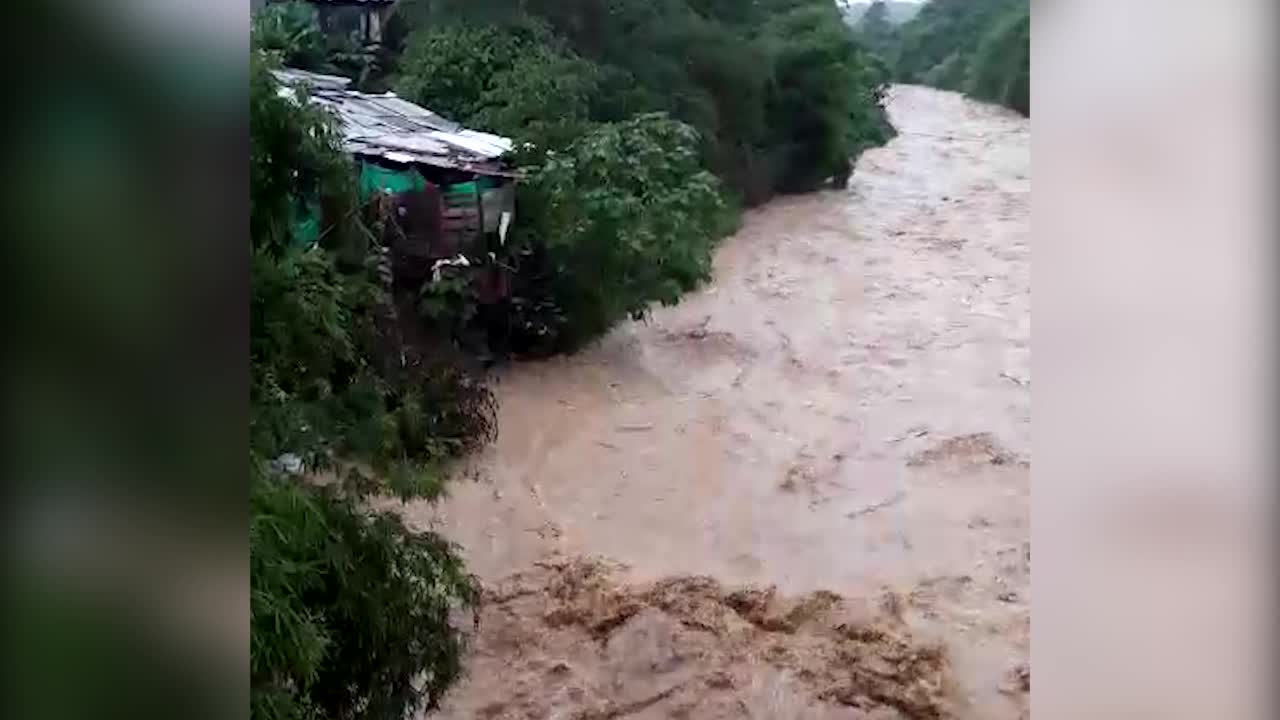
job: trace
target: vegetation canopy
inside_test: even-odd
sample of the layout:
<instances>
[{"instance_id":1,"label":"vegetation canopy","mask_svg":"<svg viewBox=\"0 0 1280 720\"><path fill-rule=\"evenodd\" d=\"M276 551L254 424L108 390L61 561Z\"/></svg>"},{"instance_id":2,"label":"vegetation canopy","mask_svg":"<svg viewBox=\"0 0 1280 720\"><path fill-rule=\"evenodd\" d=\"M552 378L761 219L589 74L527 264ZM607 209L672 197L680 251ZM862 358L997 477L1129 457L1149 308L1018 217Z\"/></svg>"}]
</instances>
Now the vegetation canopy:
<instances>
[{"instance_id":1,"label":"vegetation canopy","mask_svg":"<svg viewBox=\"0 0 1280 720\"><path fill-rule=\"evenodd\" d=\"M877 1L866 10L855 27L866 44L882 55L891 68L894 81L923 84L944 89L964 92L977 99L1007 106L1025 115L1030 115L1030 3L1026 0L928 0L913 17L895 28L888 20L885 3Z\"/></svg>"}]
</instances>

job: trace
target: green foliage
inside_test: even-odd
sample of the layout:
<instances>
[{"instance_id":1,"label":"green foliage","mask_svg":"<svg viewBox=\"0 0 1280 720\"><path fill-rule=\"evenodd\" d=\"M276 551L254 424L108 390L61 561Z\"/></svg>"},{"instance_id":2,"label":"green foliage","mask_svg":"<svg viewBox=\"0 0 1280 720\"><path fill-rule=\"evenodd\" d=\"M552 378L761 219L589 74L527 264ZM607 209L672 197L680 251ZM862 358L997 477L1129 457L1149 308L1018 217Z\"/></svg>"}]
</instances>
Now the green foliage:
<instances>
[{"instance_id":1,"label":"green foliage","mask_svg":"<svg viewBox=\"0 0 1280 720\"><path fill-rule=\"evenodd\" d=\"M827 0L761 0L751 3L722 0L575 0L407 0L402 12L421 27L410 40L398 86L403 94L466 123L495 128L546 147L560 147L586 131L583 122L617 122L647 112L664 112L698 130L702 163L720 177L737 197L752 205L780 192L814 189L827 177L845 175L850 156L862 147L888 139L876 85L884 79L871 71L873 60L858 48L834 5Z\"/></svg>"},{"instance_id":2,"label":"green foliage","mask_svg":"<svg viewBox=\"0 0 1280 720\"><path fill-rule=\"evenodd\" d=\"M959 52L954 52L944 60L927 71L921 79L922 84L937 88L950 89L957 89L963 87L967 81L969 63L967 58Z\"/></svg>"},{"instance_id":3,"label":"green foliage","mask_svg":"<svg viewBox=\"0 0 1280 720\"><path fill-rule=\"evenodd\" d=\"M897 48L890 53L894 68L894 77L901 82L926 84L944 89L966 92L976 98L1005 105L1025 114L1030 114L1030 4L1025 0L929 0L915 17L900 28Z\"/></svg>"},{"instance_id":4,"label":"green foliage","mask_svg":"<svg viewBox=\"0 0 1280 720\"><path fill-rule=\"evenodd\" d=\"M420 348L405 347L387 325L388 302L366 258L370 250L355 198L355 169L340 151L330 118L299 100L284 97L256 52L251 63L250 401L251 713L254 718L326 718L405 717L421 707L433 707L459 671L461 637L448 619L451 608L474 601L476 593L453 548L435 534L408 531L393 514L367 515L361 500L370 493L433 497L442 491L440 463L491 438L495 412L490 392L451 365L429 361ZM328 488L285 476L267 461L289 453L299 456L310 470L326 467L345 472ZM323 210L324 241L313 248L298 242L294 224L297 209L314 203Z\"/></svg>"},{"instance_id":5,"label":"green foliage","mask_svg":"<svg viewBox=\"0 0 1280 720\"><path fill-rule=\"evenodd\" d=\"M884 142L888 136L880 105L882 86L874 60L860 49L842 26L832 20L833 8L803 6L774 18L767 28L774 61L774 82L768 104L774 164L778 167L774 186L783 191L808 190L834 174L838 180L848 176L850 159L863 149Z\"/></svg>"},{"instance_id":6,"label":"green foliage","mask_svg":"<svg viewBox=\"0 0 1280 720\"><path fill-rule=\"evenodd\" d=\"M272 54L285 65L308 70L319 70L326 67L328 54L324 35L320 28L317 10L312 4L301 0L268 4L253 15L251 27L251 36L254 47Z\"/></svg>"},{"instance_id":7,"label":"green foliage","mask_svg":"<svg viewBox=\"0 0 1280 720\"><path fill-rule=\"evenodd\" d=\"M967 81L967 92L977 98L1006 105L1026 115L1030 115L1030 7L1028 5L1014 9L1003 16L984 37L974 56Z\"/></svg>"},{"instance_id":8,"label":"green foliage","mask_svg":"<svg viewBox=\"0 0 1280 720\"><path fill-rule=\"evenodd\" d=\"M450 627L449 613L459 602L474 603L477 589L450 546L435 534L409 532L393 513L370 515L330 489L309 488L289 480L262 476L250 484L251 642L252 718L403 718L421 708L435 708L445 689L460 675L461 639Z\"/></svg>"},{"instance_id":9,"label":"green foliage","mask_svg":"<svg viewBox=\"0 0 1280 720\"><path fill-rule=\"evenodd\" d=\"M412 34L400 63L401 71L396 80L396 93L411 101L420 103L446 116L466 123L479 112L493 86L494 75L514 69L519 58L533 43L518 35L495 28L463 25L432 25Z\"/></svg>"},{"instance_id":10,"label":"green foliage","mask_svg":"<svg viewBox=\"0 0 1280 720\"><path fill-rule=\"evenodd\" d=\"M251 40L255 48L268 54L281 64L289 67L318 72L343 74L354 79L355 86L373 92L381 92L386 54L364 46L357 36L334 34L326 35L320 24L319 13L314 5L304 0L289 0L267 4L253 15L251 23Z\"/></svg>"},{"instance_id":11,"label":"green foliage","mask_svg":"<svg viewBox=\"0 0 1280 720\"><path fill-rule=\"evenodd\" d=\"M587 129L589 104L597 89L596 67L571 53L557 49L546 29L532 23L516 28L475 27L460 25L432 27L412 35L395 85L400 95L468 125L507 135L544 148L564 147Z\"/></svg>"},{"instance_id":12,"label":"green foliage","mask_svg":"<svg viewBox=\"0 0 1280 720\"><path fill-rule=\"evenodd\" d=\"M1026 4L1028 0L929 0L915 17L901 27L901 40L895 59L895 76L898 81L911 83L920 82L928 71L954 54L962 55L967 65L983 36L1004 13L1022 4Z\"/></svg>"},{"instance_id":13,"label":"green foliage","mask_svg":"<svg viewBox=\"0 0 1280 720\"><path fill-rule=\"evenodd\" d=\"M355 206L349 162L336 150L339 139L333 120L317 108L277 96L277 87L267 72L265 61L256 61L250 87L250 132L252 140L250 152L250 232L253 246L275 257L293 243L293 228L298 209L306 205L321 202L332 209L338 226L331 233L330 246L356 237L357 232L348 220Z\"/></svg>"},{"instance_id":14,"label":"green foliage","mask_svg":"<svg viewBox=\"0 0 1280 720\"><path fill-rule=\"evenodd\" d=\"M540 261L550 268L543 291L563 313L565 326L557 328L560 344L571 347L601 332L621 318L642 315L651 301L672 304L709 275L712 246L727 219L715 177L699 168L696 131L662 115L653 114L598 127L536 168L522 189L521 206L529 208L536 223L525 231L535 237L545 253Z\"/></svg>"},{"instance_id":15,"label":"green foliage","mask_svg":"<svg viewBox=\"0 0 1280 720\"><path fill-rule=\"evenodd\" d=\"M883 55L889 52L896 41L896 25L890 18L888 8L884 0L876 0L868 8L858 21L854 29L866 48L877 55Z\"/></svg>"}]
</instances>

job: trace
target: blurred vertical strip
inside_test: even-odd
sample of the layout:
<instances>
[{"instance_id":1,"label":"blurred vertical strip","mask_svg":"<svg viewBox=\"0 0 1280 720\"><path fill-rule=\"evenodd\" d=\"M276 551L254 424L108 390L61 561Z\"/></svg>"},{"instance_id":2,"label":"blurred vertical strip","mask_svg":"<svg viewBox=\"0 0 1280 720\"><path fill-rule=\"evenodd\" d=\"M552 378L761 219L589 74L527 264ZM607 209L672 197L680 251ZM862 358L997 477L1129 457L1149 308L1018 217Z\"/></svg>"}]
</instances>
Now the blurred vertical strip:
<instances>
[{"instance_id":1,"label":"blurred vertical strip","mask_svg":"<svg viewBox=\"0 0 1280 720\"><path fill-rule=\"evenodd\" d=\"M241 0L124 0L100 2L23 2L11 9L10 122L4 165L10 304L16 332L6 346L7 534L6 716L30 718L189 716L229 717L247 713L248 598L244 435L247 400L247 140L248 6Z\"/></svg>"}]
</instances>

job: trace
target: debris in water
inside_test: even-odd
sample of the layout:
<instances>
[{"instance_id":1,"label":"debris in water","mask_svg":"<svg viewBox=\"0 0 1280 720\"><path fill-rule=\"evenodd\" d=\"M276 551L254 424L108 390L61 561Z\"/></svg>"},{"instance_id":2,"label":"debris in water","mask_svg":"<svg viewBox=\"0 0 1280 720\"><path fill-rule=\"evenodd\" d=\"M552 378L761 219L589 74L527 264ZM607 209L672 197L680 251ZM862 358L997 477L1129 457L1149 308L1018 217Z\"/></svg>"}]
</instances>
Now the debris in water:
<instances>
[{"instance_id":1,"label":"debris in water","mask_svg":"<svg viewBox=\"0 0 1280 720\"><path fill-rule=\"evenodd\" d=\"M896 504L905 498L905 492L899 491L886 500L863 507L846 514L846 517L852 519L864 515L869 514Z\"/></svg>"},{"instance_id":2,"label":"debris in water","mask_svg":"<svg viewBox=\"0 0 1280 720\"><path fill-rule=\"evenodd\" d=\"M887 440L888 443L897 443L910 438L918 438L927 435L930 431L927 426L914 426L906 431L903 435L892 437Z\"/></svg>"},{"instance_id":3,"label":"debris in water","mask_svg":"<svg viewBox=\"0 0 1280 720\"><path fill-rule=\"evenodd\" d=\"M985 517L981 516L976 516L968 522L967 525L970 529L983 529L990 528L992 525L991 521Z\"/></svg>"},{"instance_id":4,"label":"debris in water","mask_svg":"<svg viewBox=\"0 0 1280 720\"><path fill-rule=\"evenodd\" d=\"M907 462L907 466L918 467L948 461L988 463L994 465L1011 464L1018 461L1017 456L1002 447L991 433L982 432L948 438L913 456Z\"/></svg>"},{"instance_id":5,"label":"debris in water","mask_svg":"<svg viewBox=\"0 0 1280 720\"><path fill-rule=\"evenodd\" d=\"M1028 381L1014 376L1007 373L1001 372L999 376L1005 379L1009 380L1019 386L1024 386L1028 384Z\"/></svg>"},{"instance_id":6,"label":"debris in water","mask_svg":"<svg viewBox=\"0 0 1280 720\"><path fill-rule=\"evenodd\" d=\"M469 674L445 699L439 718L510 717L616 718L643 712L645 717L741 718L743 707L756 707L760 678L771 677L804 717L827 717L852 706L874 717L938 720L955 717L950 696L950 664L943 646L918 640L896 619L827 591L788 599L771 587L727 589L708 577L675 577L644 585L623 585L613 578L618 567L588 559L557 559L485 588L481 621L470 642Z\"/></svg>"},{"instance_id":7,"label":"debris in water","mask_svg":"<svg viewBox=\"0 0 1280 720\"><path fill-rule=\"evenodd\" d=\"M1029 663L1020 663L1010 670L1006 684L1000 688L1001 692L1008 694L1029 693L1031 683Z\"/></svg>"}]
</instances>

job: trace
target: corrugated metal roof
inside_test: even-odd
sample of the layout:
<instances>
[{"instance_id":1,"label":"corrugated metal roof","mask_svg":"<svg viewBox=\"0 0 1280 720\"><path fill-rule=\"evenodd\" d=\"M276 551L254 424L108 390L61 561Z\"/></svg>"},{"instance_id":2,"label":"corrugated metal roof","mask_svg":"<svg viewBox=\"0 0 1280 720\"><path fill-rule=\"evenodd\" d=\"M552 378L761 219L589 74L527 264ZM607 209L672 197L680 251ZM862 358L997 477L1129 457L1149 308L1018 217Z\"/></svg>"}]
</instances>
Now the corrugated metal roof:
<instances>
[{"instance_id":1,"label":"corrugated metal roof","mask_svg":"<svg viewBox=\"0 0 1280 720\"><path fill-rule=\"evenodd\" d=\"M464 170L481 174L510 176L500 158L512 149L512 140L501 136L470 130L429 110L391 94L368 94L349 89L350 79L285 68L273 72L278 80L286 86L308 86L310 101L329 109L338 117L346 149L354 154L384 159L399 163L419 163L437 167Z\"/></svg>"},{"instance_id":2,"label":"corrugated metal roof","mask_svg":"<svg viewBox=\"0 0 1280 720\"><path fill-rule=\"evenodd\" d=\"M272 71L278 81L288 85L294 85L305 82L314 88L341 89L348 87L352 81L346 77L309 72L287 68Z\"/></svg>"}]
</instances>

